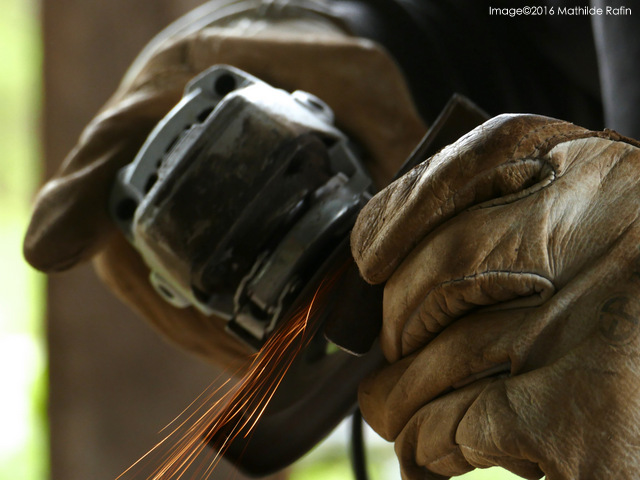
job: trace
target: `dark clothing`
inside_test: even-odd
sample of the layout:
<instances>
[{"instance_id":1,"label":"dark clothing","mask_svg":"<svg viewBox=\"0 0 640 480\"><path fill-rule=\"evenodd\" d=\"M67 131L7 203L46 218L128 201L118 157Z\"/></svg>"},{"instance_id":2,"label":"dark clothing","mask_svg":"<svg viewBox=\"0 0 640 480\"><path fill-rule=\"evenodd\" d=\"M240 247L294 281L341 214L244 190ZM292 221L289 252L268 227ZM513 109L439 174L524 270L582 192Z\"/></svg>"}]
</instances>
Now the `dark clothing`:
<instances>
[{"instance_id":1,"label":"dark clothing","mask_svg":"<svg viewBox=\"0 0 640 480\"><path fill-rule=\"evenodd\" d=\"M385 47L395 58L406 76L416 103L426 121L433 120L453 93L463 93L491 115L510 112L544 114L594 129L611 128L625 135L640 139L640 0L532 0L528 2L512 0L211 0L185 18L191 30L222 19L271 8L296 14L312 13L331 17L357 35L374 40ZM532 16L516 12L526 6L534 7ZM601 8L599 15L588 10ZM185 27L175 24L173 30Z\"/></svg>"},{"instance_id":2,"label":"dark clothing","mask_svg":"<svg viewBox=\"0 0 640 480\"><path fill-rule=\"evenodd\" d=\"M626 10L620 10L617 15L582 14L573 3L549 0L539 5L554 7L555 15L545 14L531 16L490 14L490 8L522 8L527 2L464 0L335 0L329 3L331 12L345 21L356 34L375 40L385 46L398 61L409 81L416 103L427 121L433 119L454 91L466 95L492 115L508 112L544 114L573 122L589 128L613 128L626 135L640 138L640 0L625 2ZM620 7L614 2L592 1L592 7Z\"/></svg>"}]
</instances>

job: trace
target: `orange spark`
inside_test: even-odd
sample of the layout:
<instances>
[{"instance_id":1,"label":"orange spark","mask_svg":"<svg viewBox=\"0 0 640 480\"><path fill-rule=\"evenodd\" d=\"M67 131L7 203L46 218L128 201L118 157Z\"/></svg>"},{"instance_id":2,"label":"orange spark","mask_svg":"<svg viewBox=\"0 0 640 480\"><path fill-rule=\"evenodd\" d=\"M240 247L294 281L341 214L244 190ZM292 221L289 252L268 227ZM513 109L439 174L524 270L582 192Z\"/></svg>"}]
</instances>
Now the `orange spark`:
<instances>
[{"instance_id":1,"label":"orange spark","mask_svg":"<svg viewBox=\"0 0 640 480\"><path fill-rule=\"evenodd\" d=\"M204 392L163 430L176 423L172 431L145 455L115 480L121 479L135 468L141 468L144 462L151 463L151 454L162 455L159 464L146 480L180 480L194 464L203 451L208 448L206 459L197 470L198 477L193 478L208 479L235 438L250 436L294 361L312 338L316 330L315 320L322 303L322 296L328 291L343 269L339 269L332 278L323 280L307 307L297 312L269 338L260 351L249 358L251 362L242 380L223 394L222 389L230 383L230 378L210 393ZM160 448L174 442L167 453L161 454Z\"/></svg>"}]
</instances>

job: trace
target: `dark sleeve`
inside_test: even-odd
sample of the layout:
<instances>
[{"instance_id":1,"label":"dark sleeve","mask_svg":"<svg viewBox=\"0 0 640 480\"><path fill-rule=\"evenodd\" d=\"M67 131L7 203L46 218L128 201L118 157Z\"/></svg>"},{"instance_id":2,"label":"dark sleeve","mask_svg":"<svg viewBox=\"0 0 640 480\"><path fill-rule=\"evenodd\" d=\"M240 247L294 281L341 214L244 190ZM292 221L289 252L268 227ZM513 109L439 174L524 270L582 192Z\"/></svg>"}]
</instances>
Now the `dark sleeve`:
<instances>
[{"instance_id":1,"label":"dark sleeve","mask_svg":"<svg viewBox=\"0 0 640 480\"><path fill-rule=\"evenodd\" d=\"M432 120L453 93L464 93L492 115L508 112L535 113L561 118L592 128L603 128L597 56L589 16L511 16L490 14L489 7L512 8L522 7L522 1L498 0L336 0L336 6L359 4L360 9L351 9L365 14L351 15L349 22L355 33L376 40L387 48L397 60L408 79L417 105L427 121ZM548 5L563 5L563 0L550 1Z\"/></svg>"},{"instance_id":2,"label":"dark sleeve","mask_svg":"<svg viewBox=\"0 0 640 480\"><path fill-rule=\"evenodd\" d=\"M615 130L624 135L640 139L640 1L626 1L624 9L619 9L616 15L603 15L591 17L593 28L598 59L602 96L606 126ZM603 10L619 2L606 2L602 0L596 0L591 3Z\"/></svg>"}]
</instances>

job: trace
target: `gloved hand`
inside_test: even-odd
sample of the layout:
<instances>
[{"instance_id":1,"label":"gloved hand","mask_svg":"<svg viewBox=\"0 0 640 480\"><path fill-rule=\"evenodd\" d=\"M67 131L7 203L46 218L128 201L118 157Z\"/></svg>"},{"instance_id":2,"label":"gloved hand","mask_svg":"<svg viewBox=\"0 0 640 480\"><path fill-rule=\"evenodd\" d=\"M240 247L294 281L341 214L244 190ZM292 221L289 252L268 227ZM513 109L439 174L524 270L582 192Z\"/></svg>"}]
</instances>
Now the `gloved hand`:
<instances>
[{"instance_id":1,"label":"gloved hand","mask_svg":"<svg viewBox=\"0 0 640 480\"><path fill-rule=\"evenodd\" d=\"M609 131L592 132L561 121L530 115L496 117L435 155L374 197L361 213L352 235L352 250L364 277L372 283L387 281L384 294L384 324L380 342L390 365L362 383L358 399L365 418L384 438L394 441L404 479L433 479L462 474L476 467L501 466L525 478L570 479L640 477L640 144Z\"/></svg>"},{"instance_id":2,"label":"gloved hand","mask_svg":"<svg viewBox=\"0 0 640 480\"><path fill-rule=\"evenodd\" d=\"M192 33L178 33L156 41L135 63L114 95L88 126L60 169L39 193L24 244L25 257L35 267L48 273L63 270L95 256L98 271L111 288L171 340L183 347L225 366L247 355L245 349L223 331L224 321L205 317L193 309L179 310L165 303L149 285L147 268L115 228L108 215L107 200L117 169L131 161L152 128L180 99L186 82L213 64L232 64L280 88L306 90L319 96L334 108L339 125L374 155L368 160L371 170L379 181L387 181L419 140L425 129L415 110L400 72L388 55L370 42L347 36L328 20L293 19L285 15L284 19L257 19L237 22L235 27L207 27Z\"/></svg>"},{"instance_id":3,"label":"gloved hand","mask_svg":"<svg viewBox=\"0 0 640 480\"><path fill-rule=\"evenodd\" d=\"M235 26L211 26L189 33L187 28L155 41L134 64L113 96L88 126L57 174L44 186L38 196L24 246L25 257L33 266L47 272L63 270L95 256L98 271L111 288L170 339L183 347L220 364L227 365L246 354L245 349L223 331L224 321L205 317L193 309L180 310L166 304L149 285L147 268L115 228L108 215L107 200L117 170L131 161L151 129L180 100L186 82L213 64L232 64L280 88L306 90L319 96L334 108L339 125L374 155L369 159L370 168L379 181L386 181L419 140L425 129L415 110L400 72L388 55L370 42L347 36L328 20L293 19L286 15L282 18L238 20Z\"/></svg>"}]
</instances>

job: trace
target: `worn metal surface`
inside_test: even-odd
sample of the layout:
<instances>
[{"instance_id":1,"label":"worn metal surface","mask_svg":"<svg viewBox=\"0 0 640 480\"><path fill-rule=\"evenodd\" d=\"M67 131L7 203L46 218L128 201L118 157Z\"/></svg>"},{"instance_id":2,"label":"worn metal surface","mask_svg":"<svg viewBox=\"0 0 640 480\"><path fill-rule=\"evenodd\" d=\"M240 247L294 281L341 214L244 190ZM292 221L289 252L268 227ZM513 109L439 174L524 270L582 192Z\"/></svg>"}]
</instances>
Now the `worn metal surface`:
<instances>
[{"instance_id":1,"label":"worn metal surface","mask_svg":"<svg viewBox=\"0 0 640 480\"><path fill-rule=\"evenodd\" d=\"M152 270L152 282L161 296L177 307L195 306L204 313L228 319L230 330L258 349L274 330L291 303L339 242L348 234L360 209L370 196L368 189L371 181L343 134L333 126L333 112L319 99L299 90L292 94L272 87L244 72L228 66L215 66L202 73L188 85L182 99L155 128L132 163L121 170L111 196L111 214Z\"/></svg>"}]
</instances>

